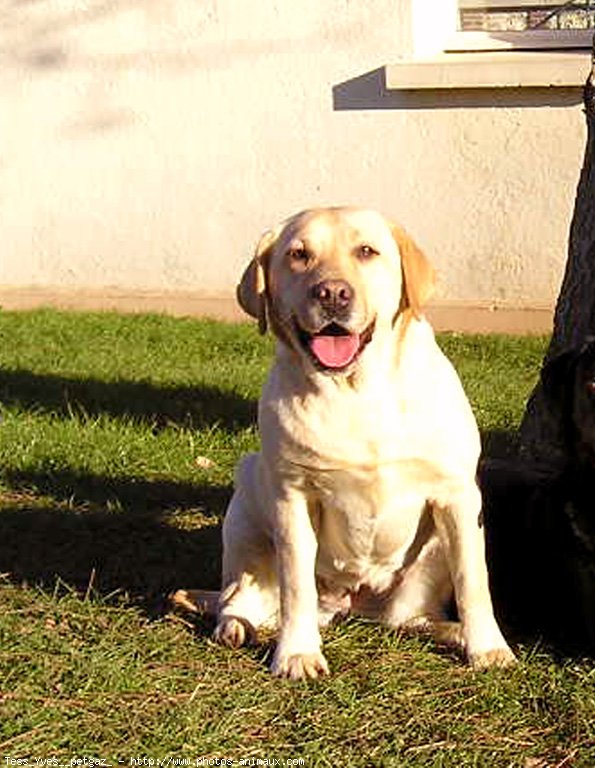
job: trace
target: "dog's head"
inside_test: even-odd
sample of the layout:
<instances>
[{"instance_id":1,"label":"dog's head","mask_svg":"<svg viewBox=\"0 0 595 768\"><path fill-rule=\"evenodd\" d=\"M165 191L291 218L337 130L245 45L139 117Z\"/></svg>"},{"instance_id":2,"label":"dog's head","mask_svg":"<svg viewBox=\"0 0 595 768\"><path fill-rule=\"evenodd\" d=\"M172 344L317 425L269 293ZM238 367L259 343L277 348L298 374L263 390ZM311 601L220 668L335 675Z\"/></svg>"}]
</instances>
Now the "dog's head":
<instances>
[{"instance_id":1,"label":"dog's head","mask_svg":"<svg viewBox=\"0 0 595 768\"><path fill-rule=\"evenodd\" d=\"M258 320L261 332L265 332L268 323L279 338L318 370L334 374L350 372L374 335L392 329L401 312L408 311L418 318L433 289L434 271L428 261L404 230L372 211L349 208L328 208L304 211L261 237L253 260L246 270L238 287L238 300L243 309Z\"/></svg>"}]
</instances>

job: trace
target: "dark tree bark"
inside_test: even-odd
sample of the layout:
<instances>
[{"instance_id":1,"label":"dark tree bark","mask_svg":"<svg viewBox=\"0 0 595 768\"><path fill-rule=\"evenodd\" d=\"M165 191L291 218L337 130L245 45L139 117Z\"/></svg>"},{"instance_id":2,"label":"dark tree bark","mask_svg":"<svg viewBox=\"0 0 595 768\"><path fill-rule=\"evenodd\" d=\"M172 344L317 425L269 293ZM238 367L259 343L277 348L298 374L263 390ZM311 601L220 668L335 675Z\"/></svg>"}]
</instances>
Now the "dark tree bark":
<instances>
[{"instance_id":1,"label":"dark tree bark","mask_svg":"<svg viewBox=\"0 0 595 768\"><path fill-rule=\"evenodd\" d=\"M587 126L587 141L583 165L578 185L573 216L570 229L568 254L565 273L555 310L553 333L544 362L544 368L552 361L572 349L579 349L589 337L595 337L595 37L591 72L584 88L584 104ZM525 458L539 463L556 467L564 460L560 426L552 417L541 379L529 399L521 426L521 449Z\"/></svg>"}]
</instances>

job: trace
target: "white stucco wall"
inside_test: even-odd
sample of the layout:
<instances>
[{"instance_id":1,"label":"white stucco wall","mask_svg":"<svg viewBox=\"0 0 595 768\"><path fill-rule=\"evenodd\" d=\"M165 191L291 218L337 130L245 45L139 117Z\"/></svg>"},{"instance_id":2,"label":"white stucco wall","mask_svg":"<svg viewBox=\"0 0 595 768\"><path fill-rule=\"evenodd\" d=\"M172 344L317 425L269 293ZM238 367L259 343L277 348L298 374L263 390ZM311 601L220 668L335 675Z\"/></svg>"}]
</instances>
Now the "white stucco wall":
<instances>
[{"instance_id":1,"label":"white stucco wall","mask_svg":"<svg viewBox=\"0 0 595 768\"><path fill-rule=\"evenodd\" d=\"M123 0L42 0L11 5L2 12L0 31L0 288L43 287L200 292L206 295L229 295L260 231L297 210L314 205L351 203L378 208L403 223L439 267L442 301L498 302L527 306L553 303L565 260L567 232L584 145L584 124L577 94L541 98L532 106L530 93L512 102L501 93L483 94L480 102L441 103L438 96L423 99L373 98L377 76L363 77L411 51L411 18L406 0Z\"/></svg>"}]
</instances>

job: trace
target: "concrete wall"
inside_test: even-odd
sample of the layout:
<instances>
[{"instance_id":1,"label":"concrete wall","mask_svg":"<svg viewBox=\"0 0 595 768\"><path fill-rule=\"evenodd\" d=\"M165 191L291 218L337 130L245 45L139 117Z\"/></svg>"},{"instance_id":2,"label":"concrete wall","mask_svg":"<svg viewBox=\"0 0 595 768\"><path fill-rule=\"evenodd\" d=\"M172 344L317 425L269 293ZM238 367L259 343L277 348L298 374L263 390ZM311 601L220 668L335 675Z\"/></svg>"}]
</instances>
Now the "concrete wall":
<instances>
[{"instance_id":1,"label":"concrete wall","mask_svg":"<svg viewBox=\"0 0 595 768\"><path fill-rule=\"evenodd\" d=\"M437 265L441 278L439 303L551 308L565 262L567 232L585 142L579 90L514 97L493 90L476 100L474 95L396 98L382 91L381 67L412 51L410 0L122 0L113 3L103 0L37 1L0 8L0 303L10 307L32 296L61 296L76 304L76 296L130 296L229 297L260 231L299 209L313 205L349 203L375 207L402 222ZM590 65L585 53L585 78Z\"/></svg>"}]
</instances>

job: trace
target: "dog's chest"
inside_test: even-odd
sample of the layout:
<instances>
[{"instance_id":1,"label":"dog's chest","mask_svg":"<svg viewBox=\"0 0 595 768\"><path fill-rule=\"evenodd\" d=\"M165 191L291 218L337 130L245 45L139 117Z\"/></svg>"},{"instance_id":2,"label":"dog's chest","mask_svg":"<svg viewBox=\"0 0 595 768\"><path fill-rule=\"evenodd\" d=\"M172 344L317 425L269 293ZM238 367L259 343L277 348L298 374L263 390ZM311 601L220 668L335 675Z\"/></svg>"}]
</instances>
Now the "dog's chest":
<instances>
[{"instance_id":1,"label":"dog's chest","mask_svg":"<svg viewBox=\"0 0 595 768\"><path fill-rule=\"evenodd\" d=\"M378 588L402 566L417 534L426 503L426 481L420 481L426 468L414 463L394 464L358 470L317 472L307 478L315 503L318 526L318 573L351 589L364 584Z\"/></svg>"},{"instance_id":2,"label":"dog's chest","mask_svg":"<svg viewBox=\"0 0 595 768\"><path fill-rule=\"evenodd\" d=\"M420 403L413 401L405 402L388 391L379 388L363 395L349 392L325 393L325 397L284 398L268 403L261 412L261 432L264 451L297 464L322 469L345 469L348 473L352 468L377 467L414 456L427 456L429 449L427 444L438 426L434 423L432 430L428 430L426 421L420 418ZM384 485L392 481L391 473L377 472L370 482L366 476L359 485Z\"/></svg>"}]
</instances>

